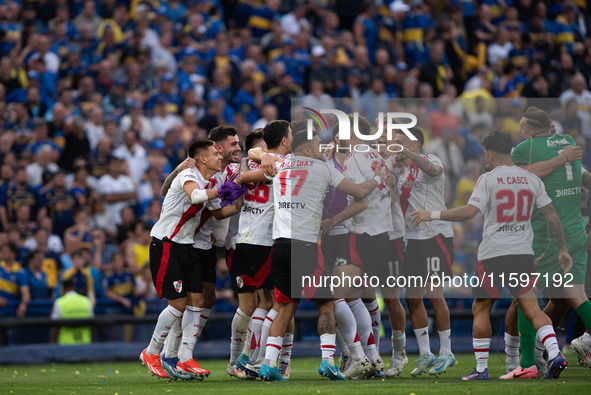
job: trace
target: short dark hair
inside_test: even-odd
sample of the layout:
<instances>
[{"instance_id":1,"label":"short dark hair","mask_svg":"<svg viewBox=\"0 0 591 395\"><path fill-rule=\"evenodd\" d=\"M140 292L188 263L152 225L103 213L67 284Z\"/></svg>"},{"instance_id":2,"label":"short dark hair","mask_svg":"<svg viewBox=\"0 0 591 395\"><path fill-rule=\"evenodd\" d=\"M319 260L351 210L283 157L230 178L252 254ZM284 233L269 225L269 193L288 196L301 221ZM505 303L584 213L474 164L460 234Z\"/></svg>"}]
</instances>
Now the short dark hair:
<instances>
[{"instance_id":1,"label":"short dark hair","mask_svg":"<svg viewBox=\"0 0 591 395\"><path fill-rule=\"evenodd\" d=\"M290 125L292 131L292 135L302 130L307 131L307 127L308 123L307 120L297 120L291 122Z\"/></svg>"},{"instance_id":2,"label":"short dark hair","mask_svg":"<svg viewBox=\"0 0 591 395\"><path fill-rule=\"evenodd\" d=\"M523 115L529 125L536 129L550 129L552 121L548 112L534 106L529 106L526 110Z\"/></svg>"},{"instance_id":3,"label":"short dark hair","mask_svg":"<svg viewBox=\"0 0 591 395\"><path fill-rule=\"evenodd\" d=\"M291 150L293 154L302 144L309 143L311 140L308 139L308 136L307 131L298 131L298 132L292 135L291 146ZM316 133L314 133L314 136L316 136Z\"/></svg>"},{"instance_id":4,"label":"short dark hair","mask_svg":"<svg viewBox=\"0 0 591 395\"><path fill-rule=\"evenodd\" d=\"M202 140L193 141L189 147L189 148L187 153L189 158L194 158L197 153L207 149L211 146L215 145L214 141L206 139Z\"/></svg>"},{"instance_id":5,"label":"short dark hair","mask_svg":"<svg viewBox=\"0 0 591 395\"><path fill-rule=\"evenodd\" d=\"M418 128L409 128L408 131L409 132L413 135L420 144L421 148L424 144L424 136L422 131ZM405 132L399 129L397 129L396 133L399 134L406 134Z\"/></svg>"},{"instance_id":6,"label":"short dark hair","mask_svg":"<svg viewBox=\"0 0 591 395\"><path fill-rule=\"evenodd\" d=\"M223 141L228 137L238 135L237 130L234 126L228 125L220 125L215 127L210 131L208 135L208 139L213 141L215 143L219 143Z\"/></svg>"},{"instance_id":7,"label":"short dark hair","mask_svg":"<svg viewBox=\"0 0 591 395\"><path fill-rule=\"evenodd\" d=\"M484 149L488 151L492 151L507 155L510 155L513 147L513 143L511 135L503 131L497 130L493 131L483 138L482 143Z\"/></svg>"},{"instance_id":8,"label":"short dark hair","mask_svg":"<svg viewBox=\"0 0 591 395\"><path fill-rule=\"evenodd\" d=\"M280 144L282 139L288 137L290 125L288 121L282 120L277 120L267 123L263 130L263 139L267 145L267 149L273 149L278 148Z\"/></svg>"},{"instance_id":9,"label":"short dark hair","mask_svg":"<svg viewBox=\"0 0 591 395\"><path fill-rule=\"evenodd\" d=\"M244 142L245 151L248 152L258 141L263 139L263 129L261 128L257 128L245 137L245 144Z\"/></svg>"}]
</instances>

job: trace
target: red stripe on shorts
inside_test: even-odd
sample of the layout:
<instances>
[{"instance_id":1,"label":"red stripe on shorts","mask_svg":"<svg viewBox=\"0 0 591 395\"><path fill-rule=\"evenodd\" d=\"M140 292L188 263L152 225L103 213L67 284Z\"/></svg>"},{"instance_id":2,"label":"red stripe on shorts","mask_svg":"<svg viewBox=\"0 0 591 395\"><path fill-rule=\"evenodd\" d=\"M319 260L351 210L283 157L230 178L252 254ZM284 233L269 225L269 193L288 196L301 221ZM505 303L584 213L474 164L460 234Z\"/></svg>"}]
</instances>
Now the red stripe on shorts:
<instances>
[{"instance_id":1,"label":"red stripe on shorts","mask_svg":"<svg viewBox=\"0 0 591 395\"><path fill-rule=\"evenodd\" d=\"M356 234L352 233L351 232L350 237L349 246L351 263L359 267L363 267L363 264L359 257L356 247Z\"/></svg>"},{"instance_id":2,"label":"red stripe on shorts","mask_svg":"<svg viewBox=\"0 0 591 395\"><path fill-rule=\"evenodd\" d=\"M160 264L157 275L155 286L156 290L158 294L159 298L162 298L162 288L163 282L168 264L170 252L171 242L163 242L163 249Z\"/></svg>"},{"instance_id":3,"label":"red stripe on shorts","mask_svg":"<svg viewBox=\"0 0 591 395\"><path fill-rule=\"evenodd\" d=\"M451 258L451 255L449 251L443 242L443 241L440 234L438 234L435 238L437 241L442 251L443 252L447 262L450 270L453 273Z\"/></svg>"}]
</instances>

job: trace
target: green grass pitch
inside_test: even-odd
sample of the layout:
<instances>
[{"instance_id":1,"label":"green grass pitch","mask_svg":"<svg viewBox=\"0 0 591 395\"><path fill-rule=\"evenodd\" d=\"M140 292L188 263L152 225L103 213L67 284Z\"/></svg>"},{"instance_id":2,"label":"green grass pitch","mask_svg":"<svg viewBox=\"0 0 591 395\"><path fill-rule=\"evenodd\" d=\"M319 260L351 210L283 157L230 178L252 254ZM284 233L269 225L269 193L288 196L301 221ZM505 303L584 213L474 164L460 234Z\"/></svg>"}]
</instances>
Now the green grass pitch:
<instances>
[{"instance_id":1,"label":"green grass pitch","mask_svg":"<svg viewBox=\"0 0 591 395\"><path fill-rule=\"evenodd\" d=\"M410 377L415 356L410 356L410 363L403 372L402 376L397 378L334 382L318 376L316 372L320 359L292 359L292 376L288 383L269 383L258 381L241 381L228 377L225 372L227 361L202 361L200 365L212 371L212 375L204 382L188 381L172 381L153 377L140 362L121 362L86 364L61 364L0 367L0 394L114 394L118 395L135 394L172 394L189 393L193 394L216 393L220 395L225 393L260 394L297 394L301 393L322 394L366 394L389 394L393 393L407 395L436 394L493 394L497 395L531 393L540 394L589 394L591 390L591 370L578 366L577 359L573 354L568 354L569 366L562 374L560 380L515 380L505 381L496 379L480 382L463 382L458 378L470 372L475 364L473 354L456 355L459 363L442 376L434 377L425 374L417 378ZM492 378L504 374L504 367L496 353L490 356L489 370ZM385 357L385 363L389 364L389 357Z\"/></svg>"}]
</instances>

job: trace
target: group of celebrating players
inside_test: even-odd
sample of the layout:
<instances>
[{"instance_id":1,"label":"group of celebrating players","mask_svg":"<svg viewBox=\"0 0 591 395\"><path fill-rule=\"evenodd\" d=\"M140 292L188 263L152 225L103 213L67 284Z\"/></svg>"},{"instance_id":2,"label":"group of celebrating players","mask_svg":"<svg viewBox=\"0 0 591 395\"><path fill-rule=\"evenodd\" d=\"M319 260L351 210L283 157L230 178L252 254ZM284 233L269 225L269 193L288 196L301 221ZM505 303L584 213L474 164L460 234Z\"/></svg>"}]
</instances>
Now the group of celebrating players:
<instances>
[{"instance_id":1,"label":"group of celebrating players","mask_svg":"<svg viewBox=\"0 0 591 395\"><path fill-rule=\"evenodd\" d=\"M378 352L381 320L374 287L343 284L335 288L300 281L304 276L319 278L325 275L345 277L375 276L385 285L389 277L414 276L426 281L406 288L405 298L420 354L410 376L443 374L456 363L451 347L450 316L442 285L427 286L434 277L453 276L453 231L450 221L463 221L484 214L483 239L478 252L477 273L481 286L473 289L473 344L478 366L462 380L489 380L487 365L492 332L489 315L505 284L514 298L505 320L506 375L502 379L535 378L557 378L568 363L558 348L554 327L570 307L576 310L587 330L591 330L591 304L584 292L587 236L580 210L581 186L591 189L591 175L581 168L582 151L570 136L556 136L548 113L530 106L521 119L521 131L525 141L513 148L510 135L494 130L481 141L490 170L480 177L467 206L445 210L445 176L442 163L435 155L422 155L423 133L417 128L397 131L393 138L399 152L389 152L384 136L377 139L378 149L350 149L368 143L355 133L348 141L340 141L338 124L333 129L333 149L328 153L320 149L320 137L310 138L305 121L274 121L246 136L244 149L249 155L239 163L240 144L235 127L226 125L213 128L206 140L195 141L189 146L188 157L166 180L161 190L165 197L160 218L151 231L150 265L157 294L170 302L160 315L149 345L139 356L154 376L203 380L211 373L194 360L194 348L215 303L216 245L227 246L227 265L240 303L232 322L231 357L226 373L239 379L258 378L270 381L286 381L290 378L295 313L301 296L314 302L319 312L318 325L322 358L318 373L333 380L399 376L408 362L405 350L406 313L399 299L399 287L381 287L392 330L392 359L387 370ZM426 292L434 311L440 342L438 357L430 350L428 318L423 299ZM591 366L591 337L588 332L570 344L584 362ZM570 272L570 287L542 284L533 273L563 276ZM373 134L368 119L350 115L350 122L362 136ZM552 301L540 311L536 290L543 285ZM504 284L504 274L525 275L526 281ZM341 353L341 367L335 366L334 357L337 343Z\"/></svg>"}]
</instances>

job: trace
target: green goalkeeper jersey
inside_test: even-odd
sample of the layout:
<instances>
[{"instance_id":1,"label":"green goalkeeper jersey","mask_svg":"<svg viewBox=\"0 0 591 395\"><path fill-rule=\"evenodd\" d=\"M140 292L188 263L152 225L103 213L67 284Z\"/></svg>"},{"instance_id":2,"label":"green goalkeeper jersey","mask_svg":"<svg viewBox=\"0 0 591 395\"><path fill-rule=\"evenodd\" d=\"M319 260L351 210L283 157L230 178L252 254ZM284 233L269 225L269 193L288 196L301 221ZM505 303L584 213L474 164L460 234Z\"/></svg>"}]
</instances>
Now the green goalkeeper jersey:
<instances>
[{"instance_id":1,"label":"green goalkeeper jersey","mask_svg":"<svg viewBox=\"0 0 591 395\"><path fill-rule=\"evenodd\" d=\"M569 239L579 235L586 230L581 213L581 161L575 162L568 162L542 179L547 193L550 197L564 230L565 239ZM544 136L534 137L520 143L512 152L512 160L517 166L529 165L551 159L559 155L562 150L568 145L576 145L573 138L568 135L551 134ZM532 226L535 239L553 239L554 237L549 229L544 216L534 205L532 217Z\"/></svg>"}]
</instances>

